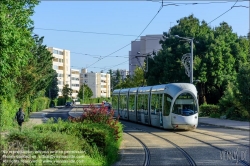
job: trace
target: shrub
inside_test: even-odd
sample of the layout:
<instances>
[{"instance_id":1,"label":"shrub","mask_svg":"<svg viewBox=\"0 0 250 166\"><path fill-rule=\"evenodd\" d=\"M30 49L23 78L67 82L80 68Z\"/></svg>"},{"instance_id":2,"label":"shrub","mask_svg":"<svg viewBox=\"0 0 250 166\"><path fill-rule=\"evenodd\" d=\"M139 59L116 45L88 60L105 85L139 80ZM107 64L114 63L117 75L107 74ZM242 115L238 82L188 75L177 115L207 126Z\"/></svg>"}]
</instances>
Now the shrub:
<instances>
[{"instance_id":1,"label":"shrub","mask_svg":"<svg viewBox=\"0 0 250 166\"><path fill-rule=\"evenodd\" d=\"M38 99L37 97L31 105L31 111L34 112L40 111L45 109L49 108L50 100L49 98L45 97L38 97Z\"/></svg>"},{"instance_id":2,"label":"shrub","mask_svg":"<svg viewBox=\"0 0 250 166\"><path fill-rule=\"evenodd\" d=\"M200 110L199 115L200 117L205 116L217 116L219 113L219 106L216 105L204 104L200 106Z\"/></svg>"},{"instance_id":3,"label":"shrub","mask_svg":"<svg viewBox=\"0 0 250 166\"><path fill-rule=\"evenodd\" d=\"M116 161L118 154L119 147L122 139L122 126L119 122L118 124L118 119L113 119L114 112L112 109L110 112L103 106L100 108L95 108L92 104L89 109L85 109L84 112L85 112L82 116L78 118L74 118L70 117L69 120L72 122L78 123L86 126L80 129L83 139L84 137L87 141L87 142L93 145L97 145L98 148L101 153L106 156L108 165L109 165Z\"/></svg>"},{"instance_id":4,"label":"shrub","mask_svg":"<svg viewBox=\"0 0 250 166\"><path fill-rule=\"evenodd\" d=\"M219 101L219 108L221 115L227 115L225 116L229 119L240 120L249 120L250 116L249 111L247 111L246 107L240 99L242 97L239 91L235 85L231 84L229 84L221 99Z\"/></svg>"},{"instance_id":5,"label":"shrub","mask_svg":"<svg viewBox=\"0 0 250 166\"><path fill-rule=\"evenodd\" d=\"M52 155L55 157L51 158L48 159L55 163L58 158L56 157L59 157L67 155L72 155L77 156L80 158L73 158L77 160L74 162L79 162L79 160L77 159L81 159L86 155L84 151L82 151L82 145L87 142L85 140L85 142L77 137L68 134L57 132L48 131L46 132L40 132L36 130L23 130L22 132L16 131L11 131L9 135L7 135L6 139L8 146L3 146L3 148L6 152L5 151L5 155L11 155L10 151L20 151L25 152L29 151L32 153L28 154L24 154L26 155L30 155L29 160L32 160L31 156L32 156L36 157L32 159L36 161L36 165L43 162L43 160L47 160L50 155ZM67 163L68 160L72 160L71 156L67 158L60 158L60 160L64 160ZM63 154L56 153L54 152L64 151ZM79 152L81 151L83 153L71 153L76 151ZM11 164L12 161L10 161L7 165ZM19 165L23 164L21 161ZM36 152L40 151L40 153Z\"/></svg>"},{"instance_id":6,"label":"shrub","mask_svg":"<svg viewBox=\"0 0 250 166\"><path fill-rule=\"evenodd\" d=\"M20 106L15 102L14 98L13 98L9 100L5 99L0 97L1 102L0 107L0 131L6 130L11 128L15 126L17 122L13 119L15 118L15 114Z\"/></svg>"}]
</instances>

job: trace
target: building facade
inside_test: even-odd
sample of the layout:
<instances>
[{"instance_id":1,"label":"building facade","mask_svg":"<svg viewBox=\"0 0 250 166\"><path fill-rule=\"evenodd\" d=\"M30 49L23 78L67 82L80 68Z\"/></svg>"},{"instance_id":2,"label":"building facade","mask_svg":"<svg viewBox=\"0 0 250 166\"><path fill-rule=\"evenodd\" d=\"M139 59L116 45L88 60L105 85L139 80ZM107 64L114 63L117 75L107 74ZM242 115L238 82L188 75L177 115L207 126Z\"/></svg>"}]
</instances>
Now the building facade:
<instances>
[{"instance_id":1,"label":"building facade","mask_svg":"<svg viewBox=\"0 0 250 166\"><path fill-rule=\"evenodd\" d=\"M84 84L85 84L92 90L93 94L92 98L103 97L110 97L110 74L104 73L87 72L87 69L81 69L80 78L80 86Z\"/></svg>"},{"instance_id":2,"label":"building facade","mask_svg":"<svg viewBox=\"0 0 250 166\"><path fill-rule=\"evenodd\" d=\"M47 49L52 53L53 59L53 68L57 73L58 87L59 89L58 96L62 96L62 91L63 87L67 84L70 86L68 87L74 89L71 97L76 98L77 94L79 90L79 83L80 71L75 69L71 69L70 55L70 51L53 47L48 47Z\"/></svg>"},{"instance_id":3,"label":"building facade","mask_svg":"<svg viewBox=\"0 0 250 166\"><path fill-rule=\"evenodd\" d=\"M141 36L140 41L135 41L131 42L131 51L129 51L129 72L132 76L134 73L134 71L136 67L141 67L144 65L144 61L146 57L137 57L136 59L136 56L145 56L153 53L153 51L157 52L162 48L159 42L160 42L161 39L163 39L163 35L147 35L145 36Z\"/></svg>"},{"instance_id":4,"label":"building facade","mask_svg":"<svg viewBox=\"0 0 250 166\"><path fill-rule=\"evenodd\" d=\"M73 98L77 98L78 93L80 88L80 70L75 69L71 69L70 77L71 79L70 86L72 90L73 90L72 95Z\"/></svg>"}]
</instances>

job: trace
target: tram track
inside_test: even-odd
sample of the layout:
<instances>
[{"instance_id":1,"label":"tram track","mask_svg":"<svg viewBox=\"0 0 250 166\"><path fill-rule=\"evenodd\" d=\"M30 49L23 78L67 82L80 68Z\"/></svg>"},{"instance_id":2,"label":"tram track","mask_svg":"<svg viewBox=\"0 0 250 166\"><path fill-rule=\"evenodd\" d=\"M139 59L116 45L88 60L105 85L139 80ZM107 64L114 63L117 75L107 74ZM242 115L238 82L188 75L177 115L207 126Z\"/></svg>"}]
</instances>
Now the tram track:
<instances>
[{"instance_id":1,"label":"tram track","mask_svg":"<svg viewBox=\"0 0 250 166\"><path fill-rule=\"evenodd\" d=\"M182 148L176 144L169 140L165 138L160 136L144 130L134 127L128 126L131 128L141 131L145 132L161 139L162 139L170 144L174 147L179 150L186 159L188 162L190 166L197 166L197 165L193 158ZM147 147L144 143L136 137L126 132L126 133L130 135L136 139L142 144L144 148ZM148 152L146 155L146 149L145 152L145 157L148 154L150 154L149 149L147 148ZM145 164L145 161L144 162Z\"/></svg>"},{"instance_id":2,"label":"tram track","mask_svg":"<svg viewBox=\"0 0 250 166\"><path fill-rule=\"evenodd\" d=\"M150 158L151 160L150 154L150 150L148 148L140 139L133 135L128 132L124 131L125 133L131 136L137 140L139 142L141 142L139 143L143 146L145 154L144 161L144 162L143 166L150 166Z\"/></svg>"},{"instance_id":3,"label":"tram track","mask_svg":"<svg viewBox=\"0 0 250 166\"><path fill-rule=\"evenodd\" d=\"M178 133L176 132L172 132L174 133L182 136L187 137L191 139L193 139L200 142L205 144L218 150L220 150L220 151L225 153L226 154L233 153L227 150L211 144L212 143L209 143L205 141L201 140L197 138L194 138L194 137L183 134ZM237 160L237 162L238 162L245 166L250 166L250 163L246 162L248 161L242 160Z\"/></svg>"},{"instance_id":4,"label":"tram track","mask_svg":"<svg viewBox=\"0 0 250 166\"><path fill-rule=\"evenodd\" d=\"M235 144L249 148L250 148L250 146L249 145L241 144L243 143L238 143L238 142L226 139L220 137L205 133L196 131L192 131L192 132L197 133L199 134L208 136L223 140L223 141L227 141ZM250 140L245 140L248 141Z\"/></svg>"},{"instance_id":5,"label":"tram track","mask_svg":"<svg viewBox=\"0 0 250 166\"><path fill-rule=\"evenodd\" d=\"M183 149L181 147L169 140L160 136L147 131L143 131L146 132L157 137L162 139L166 141L172 145L176 148L184 155L188 162L190 166L196 166L196 164L192 157Z\"/></svg>"}]
</instances>

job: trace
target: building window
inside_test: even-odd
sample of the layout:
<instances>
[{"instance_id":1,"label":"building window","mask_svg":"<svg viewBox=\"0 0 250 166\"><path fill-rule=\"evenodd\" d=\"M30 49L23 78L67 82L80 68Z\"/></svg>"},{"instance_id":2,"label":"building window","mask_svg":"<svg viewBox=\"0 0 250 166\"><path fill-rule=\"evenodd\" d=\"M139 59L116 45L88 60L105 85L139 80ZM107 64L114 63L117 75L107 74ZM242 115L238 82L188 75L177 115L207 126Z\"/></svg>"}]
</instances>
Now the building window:
<instances>
[{"instance_id":1,"label":"building window","mask_svg":"<svg viewBox=\"0 0 250 166\"><path fill-rule=\"evenodd\" d=\"M58 51L59 56L60 55L63 55L63 52L62 51Z\"/></svg>"},{"instance_id":2,"label":"building window","mask_svg":"<svg viewBox=\"0 0 250 166\"><path fill-rule=\"evenodd\" d=\"M58 70L58 66L54 65L53 64L53 69L56 70Z\"/></svg>"},{"instance_id":3,"label":"building window","mask_svg":"<svg viewBox=\"0 0 250 166\"><path fill-rule=\"evenodd\" d=\"M53 52L54 54L58 54L58 50L54 50L53 48Z\"/></svg>"},{"instance_id":4,"label":"building window","mask_svg":"<svg viewBox=\"0 0 250 166\"><path fill-rule=\"evenodd\" d=\"M88 81L86 80L83 82L88 83Z\"/></svg>"},{"instance_id":5,"label":"building window","mask_svg":"<svg viewBox=\"0 0 250 166\"><path fill-rule=\"evenodd\" d=\"M84 77L87 77L87 74L84 74Z\"/></svg>"}]
</instances>

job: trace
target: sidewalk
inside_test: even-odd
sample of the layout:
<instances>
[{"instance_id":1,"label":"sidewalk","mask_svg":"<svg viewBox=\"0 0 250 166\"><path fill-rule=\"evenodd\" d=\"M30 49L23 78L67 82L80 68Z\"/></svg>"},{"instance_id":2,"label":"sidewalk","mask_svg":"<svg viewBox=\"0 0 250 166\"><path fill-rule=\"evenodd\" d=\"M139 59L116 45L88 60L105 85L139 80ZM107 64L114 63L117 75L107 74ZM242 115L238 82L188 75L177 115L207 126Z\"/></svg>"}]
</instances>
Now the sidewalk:
<instances>
[{"instance_id":1,"label":"sidewalk","mask_svg":"<svg viewBox=\"0 0 250 166\"><path fill-rule=\"evenodd\" d=\"M29 128L35 125L41 124L46 122L47 120L47 118L45 118L46 113L51 112L53 112L59 109L57 108L50 108L37 112L31 112L29 117L29 121L23 123L23 127L25 127Z\"/></svg>"},{"instance_id":2,"label":"sidewalk","mask_svg":"<svg viewBox=\"0 0 250 166\"><path fill-rule=\"evenodd\" d=\"M207 117L199 117L198 123L199 122L201 124L205 124L221 127L235 129L250 131L250 123L245 121L238 121L226 119L211 118Z\"/></svg>"}]
</instances>

